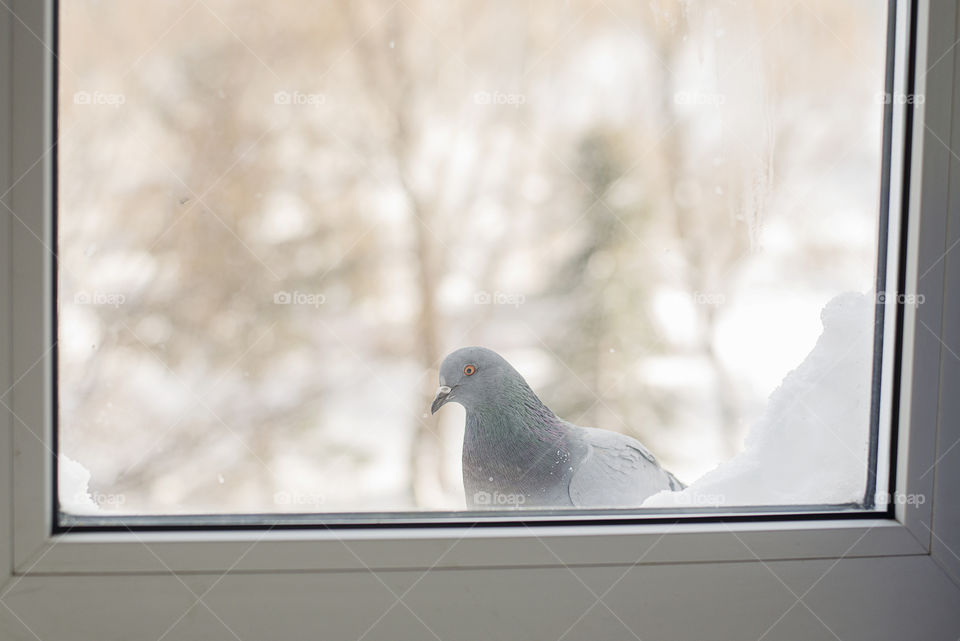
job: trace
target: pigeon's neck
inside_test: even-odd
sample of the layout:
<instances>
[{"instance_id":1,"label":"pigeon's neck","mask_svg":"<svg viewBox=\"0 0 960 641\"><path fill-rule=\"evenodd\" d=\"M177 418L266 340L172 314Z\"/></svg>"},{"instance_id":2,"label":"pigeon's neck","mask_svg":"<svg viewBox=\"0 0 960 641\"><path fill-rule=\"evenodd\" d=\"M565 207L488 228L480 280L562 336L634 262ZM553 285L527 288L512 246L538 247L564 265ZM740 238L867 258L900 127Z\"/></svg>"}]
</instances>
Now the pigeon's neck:
<instances>
[{"instance_id":1,"label":"pigeon's neck","mask_svg":"<svg viewBox=\"0 0 960 641\"><path fill-rule=\"evenodd\" d=\"M554 461L567 459L566 425L536 396L526 383L522 383L502 392L489 403L475 403L466 409L466 426L463 455L465 472L470 470L483 479L517 477L518 472L523 475L536 476L536 470L552 468Z\"/></svg>"},{"instance_id":2,"label":"pigeon's neck","mask_svg":"<svg viewBox=\"0 0 960 641\"><path fill-rule=\"evenodd\" d=\"M496 426L502 429L517 428L518 432L509 436L522 436L529 433L531 427L535 433L539 427L549 430L553 426L560 427L563 423L539 398L521 377L511 382L486 401L472 403L466 408L468 416L472 414L479 420L485 423L491 420L502 417L509 419L504 425ZM520 430L521 425L528 429Z\"/></svg>"}]
</instances>

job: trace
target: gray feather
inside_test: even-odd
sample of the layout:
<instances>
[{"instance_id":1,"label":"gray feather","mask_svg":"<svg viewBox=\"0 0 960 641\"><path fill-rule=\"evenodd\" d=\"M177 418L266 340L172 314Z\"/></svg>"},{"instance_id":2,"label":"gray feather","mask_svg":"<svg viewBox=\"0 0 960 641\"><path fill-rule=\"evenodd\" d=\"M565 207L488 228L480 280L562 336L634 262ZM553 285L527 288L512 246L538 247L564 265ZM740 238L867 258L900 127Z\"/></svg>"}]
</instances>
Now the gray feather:
<instances>
[{"instance_id":1,"label":"gray feather","mask_svg":"<svg viewBox=\"0 0 960 641\"><path fill-rule=\"evenodd\" d=\"M625 435L600 429L570 426L588 447L588 453L580 462L569 484L569 492L572 503L578 507L629 507L638 506L648 497L662 490L680 490L683 486L672 475L661 467L653 455L636 440Z\"/></svg>"}]
</instances>

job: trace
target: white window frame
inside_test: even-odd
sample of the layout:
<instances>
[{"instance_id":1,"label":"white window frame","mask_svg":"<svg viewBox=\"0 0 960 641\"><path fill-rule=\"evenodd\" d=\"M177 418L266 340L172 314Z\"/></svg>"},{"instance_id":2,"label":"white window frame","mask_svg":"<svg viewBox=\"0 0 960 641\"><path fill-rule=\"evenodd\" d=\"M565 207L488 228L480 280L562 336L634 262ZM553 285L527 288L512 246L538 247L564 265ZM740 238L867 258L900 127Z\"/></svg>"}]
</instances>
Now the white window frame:
<instances>
[{"instance_id":1,"label":"white window frame","mask_svg":"<svg viewBox=\"0 0 960 641\"><path fill-rule=\"evenodd\" d=\"M0 610L0 639L33 639L191 638L299 638L326 626L323 637L414 638L538 638L587 609L593 638L630 638L655 628L655 638L692 638L690 630L703 630L703 638L754 638L758 619L772 625L767 639L808 624L796 617L809 611L827 630L844 629L843 638L894 638L904 609L922 614L933 632L960 636L960 615L940 605L958 603L960 570L960 446L960 318L960 248L960 185L960 143L960 17L956 3L917 0L915 93L926 98L913 109L908 183L892 185L896 207L903 188L908 202L905 291L923 296L924 304L904 307L896 493L926 498L922 505L896 504L894 518L773 520L570 526L142 531L53 534L51 450L54 446L51 341L53 177L51 111L54 107L52 0L6 0L0 8L0 267L0 393L0 451ZM693 599L750 599L750 606L726 615L707 607L673 611L663 595L679 591ZM901 18L910 15L909 2L898 2ZM270 609L259 608L268 594Z\"/></svg>"}]
</instances>

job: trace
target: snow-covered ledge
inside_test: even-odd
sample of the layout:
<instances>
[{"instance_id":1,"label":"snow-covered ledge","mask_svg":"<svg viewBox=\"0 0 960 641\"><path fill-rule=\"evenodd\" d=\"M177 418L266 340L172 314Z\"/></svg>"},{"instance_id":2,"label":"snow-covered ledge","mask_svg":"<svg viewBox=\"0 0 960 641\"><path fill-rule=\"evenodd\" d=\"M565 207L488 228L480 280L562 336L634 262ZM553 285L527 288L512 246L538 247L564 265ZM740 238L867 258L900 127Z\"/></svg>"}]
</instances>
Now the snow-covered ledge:
<instances>
[{"instance_id":1,"label":"snow-covered ledge","mask_svg":"<svg viewBox=\"0 0 960 641\"><path fill-rule=\"evenodd\" d=\"M743 451L704 475L680 492L661 492L647 499L643 507L723 506L819 504L861 504L864 499L868 467L870 381L873 356L873 322L878 297L873 294L845 293L834 298L822 310L823 331L812 351L798 367L789 373L770 397L765 411L749 431ZM887 500L883 491L876 504L882 508Z\"/></svg>"}]
</instances>

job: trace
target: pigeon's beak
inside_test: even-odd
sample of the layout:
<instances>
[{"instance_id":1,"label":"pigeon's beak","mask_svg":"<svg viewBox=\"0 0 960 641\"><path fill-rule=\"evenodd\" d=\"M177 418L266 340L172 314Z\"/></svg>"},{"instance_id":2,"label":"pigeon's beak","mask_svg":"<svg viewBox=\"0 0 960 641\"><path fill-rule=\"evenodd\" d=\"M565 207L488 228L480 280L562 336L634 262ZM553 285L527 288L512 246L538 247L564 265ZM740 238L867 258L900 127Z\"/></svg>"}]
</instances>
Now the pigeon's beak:
<instances>
[{"instance_id":1,"label":"pigeon's beak","mask_svg":"<svg viewBox=\"0 0 960 641\"><path fill-rule=\"evenodd\" d=\"M431 405L431 414L433 414L446 403L451 392L451 388L447 386L440 386L434 399Z\"/></svg>"}]
</instances>

